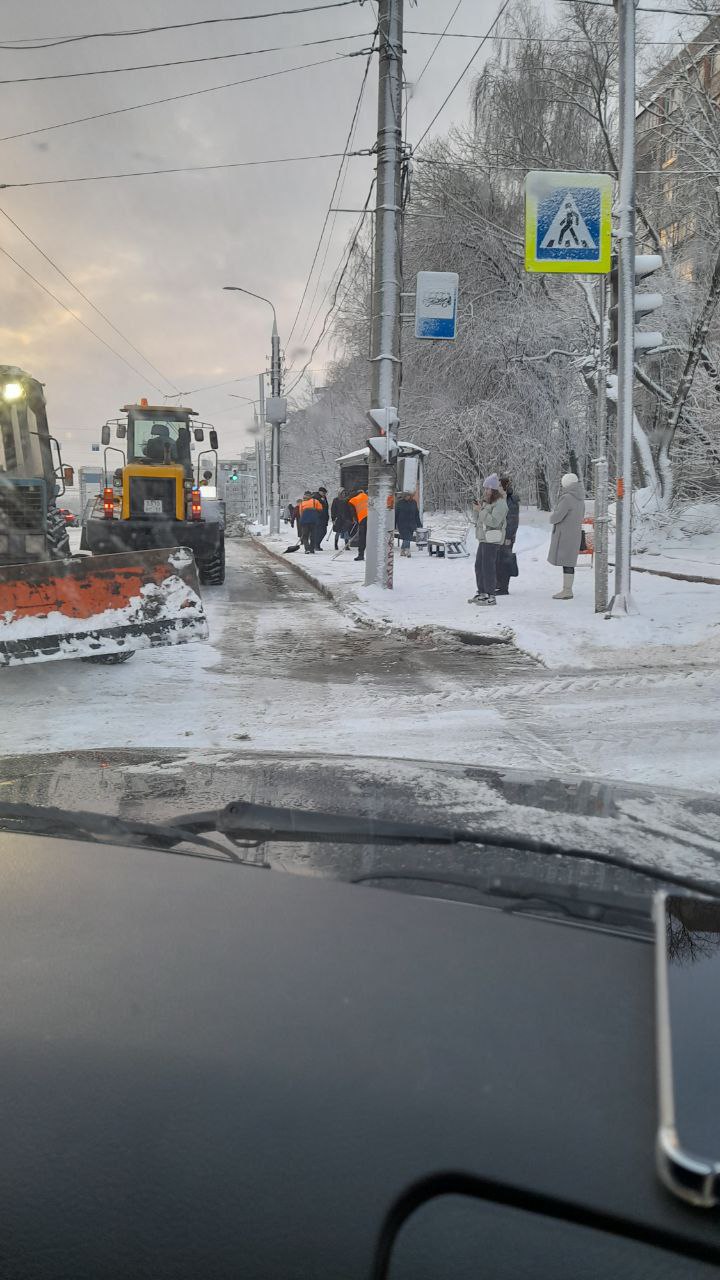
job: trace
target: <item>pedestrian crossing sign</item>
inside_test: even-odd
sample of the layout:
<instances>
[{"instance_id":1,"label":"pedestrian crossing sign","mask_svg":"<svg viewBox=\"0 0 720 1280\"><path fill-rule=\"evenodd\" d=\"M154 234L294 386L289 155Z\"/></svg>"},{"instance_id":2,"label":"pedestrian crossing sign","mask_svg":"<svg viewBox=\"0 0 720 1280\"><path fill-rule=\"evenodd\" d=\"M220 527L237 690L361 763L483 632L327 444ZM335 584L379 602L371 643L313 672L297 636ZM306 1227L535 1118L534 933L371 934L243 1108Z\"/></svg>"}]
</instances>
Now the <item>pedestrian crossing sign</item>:
<instances>
[{"instance_id":1,"label":"pedestrian crossing sign","mask_svg":"<svg viewBox=\"0 0 720 1280\"><path fill-rule=\"evenodd\" d=\"M527 174L525 185L525 268L530 272L608 273L611 265L611 222L613 179L605 174L546 171L533 171Z\"/></svg>"}]
</instances>

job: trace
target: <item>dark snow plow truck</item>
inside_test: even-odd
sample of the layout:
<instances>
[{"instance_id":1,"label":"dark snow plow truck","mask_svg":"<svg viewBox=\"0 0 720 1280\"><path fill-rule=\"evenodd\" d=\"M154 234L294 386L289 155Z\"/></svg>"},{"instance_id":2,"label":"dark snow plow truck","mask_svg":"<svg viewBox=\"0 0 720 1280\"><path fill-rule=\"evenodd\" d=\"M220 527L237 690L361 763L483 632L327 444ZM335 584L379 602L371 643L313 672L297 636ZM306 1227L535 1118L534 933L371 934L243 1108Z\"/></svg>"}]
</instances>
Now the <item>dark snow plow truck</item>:
<instances>
[{"instance_id":1,"label":"dark snow plow truck","mask_svg":"<svg viewBox=\"0 0 720 1280\"><path fill-rule=\"evenodd\" d=\"M208 638L208 632L193 556L174 539L165 547L147 551L134 550L120 554L71 556L66 525L56 503L72 480L72 468L63 468L58 441L49 433L43 385L18 367L0 366L0 667L65 658L78 658L107 663L124 662L135 650Z\"/></svg>"},{"instance_id":2,"label":"dark snow plow truck","mask_svg":"<svg viewBox=\"0 0 720 1280\"><path fill-rule=\"evenodd\" d=\"M217 480L217 434L211 426L193 421L197 416L193 409L171 406L151 406L145 400L123 407L124 417L104 424L101 440L105 448L105 488L83 512L80 547L96 554L130 549L181 546L193 551L201 584L222 585L225 574L224 505L215 498L205 498L200 478L205 459L205 475ZM208 448L199 448L195 473L190 447L204 444L207 433ZM119 454L123 464L112 471L109 464L112 453ZM110 444L113 427L116 439L124 443L124 447Z\"/></svg>"}]
</instances>

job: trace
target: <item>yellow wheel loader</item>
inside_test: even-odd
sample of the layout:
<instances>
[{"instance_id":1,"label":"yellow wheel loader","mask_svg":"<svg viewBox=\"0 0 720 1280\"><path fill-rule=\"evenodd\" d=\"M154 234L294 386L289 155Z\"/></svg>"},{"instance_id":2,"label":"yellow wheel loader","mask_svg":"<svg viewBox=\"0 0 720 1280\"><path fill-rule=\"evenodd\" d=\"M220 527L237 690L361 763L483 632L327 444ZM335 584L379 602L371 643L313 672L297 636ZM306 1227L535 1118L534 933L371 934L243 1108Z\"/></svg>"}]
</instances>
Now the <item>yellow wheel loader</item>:
<instances>
[{"instance_id":1,"label":"yellow wheel loader","mask_svg":"<svg viewBox=\"0 0 720 1280\"><path fill-rule=\"evenodd\" d=\"M174 406L153 406L143 400L123 407L124 417L105 424L101 437L105 450L105 487L83 514L81 548L97 553L109 553L128 548L141 549L179 545L192 549L202 584L221 585L225 576L224 505L213 497L206 496L200 475L217 478L217 434L211 426L195 421L197 415L193 409ZM122 463L112 471L112 454L119 455ZM118 444L111 445L113 427ZM197 450L197 461L193 463L192 450Z\"/></svg>"},{"instance_id":2,"label":"yellow wheel loader","mask_svg":"<svg viewBox=\"0 0 720 1280\"><path fill-rule=\"evenodd\" d=\"M153 549L124 551L120 554L71 556L65 522L56 505L67 481L72 483L72 468L63 467L57 440L49 432L43 384L15 366L0 366L0 667L64 658L79 658L110 663L126 661L136 650L207 638L208 631L192 552L174 540Z\"/></svg>"}]
</instances>

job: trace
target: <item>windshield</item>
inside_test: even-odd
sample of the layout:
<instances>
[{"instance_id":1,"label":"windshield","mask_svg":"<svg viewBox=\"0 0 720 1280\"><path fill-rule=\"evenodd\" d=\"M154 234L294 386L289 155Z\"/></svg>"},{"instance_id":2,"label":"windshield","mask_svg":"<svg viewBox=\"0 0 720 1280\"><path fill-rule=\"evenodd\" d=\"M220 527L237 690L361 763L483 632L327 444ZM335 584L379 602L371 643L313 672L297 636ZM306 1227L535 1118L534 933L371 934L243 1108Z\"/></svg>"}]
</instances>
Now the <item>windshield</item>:
<instances>
[{"instance_id":1,"label":"windshield","mask_svg":"<svg viewBox=\"0 0 720 1280\"><path fill-rule=\"evenodd\" d=\"M185 465L189 463L190 453L190 437L187 422L178 420L171 417L158 415L140 416L134 413L129 418L128 429L130 438L128 447L132 461L161 462L165 460Z\"/></svg>"},{"instance_id":2,"label":"windshield","mask_svg":"<svg viewBox=\"0 0 720 1280\"><path fill-rule=\"evenodd\" d=\"M557 17L536 0L514 0L471 66L461 16L439 31L437 0L416 0L396 42L400 74L386 85L371 5L340 3L328 17L304 13L302 40L339 42L311 75L299 67L275 80L269 115L254 80L178 95L175 67L153 64L153 100L79 104L74 122L58 122L53 85L41 80L22 198L34 250L63 270L62 304L19 277L7 291L0 375L0 475L11 476L0 501L0 781L5 799L101 810L152 824L240 800L334 815L486 831L502 841L453 865L458 877L488 871L516 892L591 898L613 887L650 902L659 872L720 885L720 472L719 468L720 248L715 187L717 98L711 65L700 79L652 12L638 36L639 102L635 143L635 248L630 263L617 257L630 238L615 174L619 137L617 16L612 8ZM172 35L212 61L241 19L200 17ZM65 470L43 487L39 427L43 403ZM327 875L365 871L314 832L313 866ZM400 149L378 169L378 94L382 119L402 122ZM292 13L262 17L279 48L298 36ZM116 75L74 82L87 95L125 83L122 57ZM258 858L297 871L305 854L267 847ZM27 37L16 0L4 31L8 46ZM107 0L108 27L123 44L123 5ZM28 130L19 98L5 124L13 138ZM50 0L38 0L38 39L53 27ZM253 161L253 200L244 199L238 165ZM403 863L427 876L434 863L416 849ZM47 48L43 76L71 74ZM634 280L634 315L620 292L620 275ZM240 153L233 94L244 103ZM336 157L335 123L351 139ZM292 200L277 200L280 173Z\"/></svg>"}]
</instances>

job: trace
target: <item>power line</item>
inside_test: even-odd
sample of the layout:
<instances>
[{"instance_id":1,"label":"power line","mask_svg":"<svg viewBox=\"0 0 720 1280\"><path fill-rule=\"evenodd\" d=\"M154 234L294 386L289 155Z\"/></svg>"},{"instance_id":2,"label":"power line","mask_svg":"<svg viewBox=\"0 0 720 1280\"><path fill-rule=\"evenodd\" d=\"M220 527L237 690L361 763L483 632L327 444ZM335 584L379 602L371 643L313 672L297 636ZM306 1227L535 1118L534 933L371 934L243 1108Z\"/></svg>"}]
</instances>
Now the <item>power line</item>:
<instances>
[{"instance_id":1,"label":"power line","mask_svg":"<svg viewBox=\"0 0 720 1280\"><path fill-rule=\"evenodd\" d=\"M199 57L104 69L94 69L62 73L53 73L0 80L1 86L63 80L115 74L121 74L152 69L164 69L172 67L209 63L296 49L319 46L346 40L364 38L368 33L356 33L352 35L346 35L286 45L272 46L264 48L223 54L209 55Z\"/></svg>"},{"instance_id":2,"label":"power line","mask_svg":"<svg viewBox=\"0 0 720 1280\"><path fill-rule=\"evenodd\" d=\"M322 280L337 220L337 212L333 209L332 220L326 240L322 261L316 275L314 291L307 308L306 325L300 342L304 342L314 326L317 314L309 320ZM366 86L373 51L372 49L368 56L358 98L346 143L346 150L350 150L353 146ZM333 208L333 200L337 189L337 199L341 202L348 172L347 162L341 162L341 168L338 173L338 179L344 163L344 171L339 187L337 180L328 208L328 214ZM322 235L327 225L327 214L318 246L322 240ZM377 33L377 30L373 39L373 50Z\"/></svg>"},{"instance_id":3,"label":"power line","mask_svg":"<svg viewBox=\"0 0 720 1280\"><path fill-rule=\"evenodd\" d=\"M416 144L416 148L420 146L459 85L472 64L491 35L494 28L502 16L511 0L504 0L493 21L459 76Z\"/></svg>"},{"instance_id":4,"label":"power line","mask_svg":"<svg viewBox=\"0 0 720 1280\"><path fill-rule=\"evenodd\" d=\"M77 293L116 334L161 378L177 391L176 384L154 365L144 354L109 318L84 292L6 211L0 208L0 213L48 263Z\"/></svg>"},{"instance_id":5,"label":"power line","mask_svg":"<svg viewBox=\"0 0 720 1280\"><path fill-rule=\"evenodd\" d=\"M362 0L332 0L332 3L246 15L240 15L192 20L185 22L141 28L84 33L72 36L50 37L26 37L0 44L0 49L11 51L22 51L41 50L66 44L95 39L130 37L210 25L253 21L282 16L290 16L339 8L358 3L362 4ZM29 43L34 40L38 43Z\"/></svg>"},{"instance_id":6,"label":"power line","mask_svg":"<svg viewBox=\"0 0 720 1280\"><path fill-rule=\"evenodd\" d=\"M353 157L370 155L370 151L366 151L323 153L310 155L263 159L195 166L187 166L139 171L38 180L16 183L0 183L0 190L7 190L103 181L148 176L168 175L264 166L269 166L337 158L347 155Z\"/></svg>"},{"instance_id":7,"label":"power line","mask_svg":"<svg viewBox=\"0 0 720 1280\"><path fill-rule=\"evenodd\" d=\"M367 56L361 84L342 156L324 218L320 234L298 306L286 342L289 344L298 322L304 303L312 276L319 254L324 235L330 216L333 203L340 181L346 158L350 153L350 148L364 93L377 35L377 29L373 38L373 45Z\"/></svg>"},{"instance_id":8,"label":"power line","mask_svg":"<svg viewBox=\"0 0 720 1280\"><path fill-rule=\"evenodd\" d=\"M720 11L710 11L642 6L635 9L639 12L648 12L657 14L678 15L697 17L714 18L720 17ZM583 2L598 7L615 7L611 0L583 0ZM562 3L576 3L578 0L558 0Z\"/></svg>"},{"instance_id":9,"label":"power line","mask_svg":"<svg viewBox=\"0 0 720 1280\"><path fill-rule=\"evenodd\" d=\"M179 393L182 396L196 395L200 393L251 380L258 378L258 372L251 374L245 375L229 380L213 384L205 385L194 389L184 390Z\"/></svg>"},{"instance_id":10,"label":"power line","mask_svg":"<svg viewBox=\"0 0 720 1280\"><path fill-rule=\"evenodd\" d=\"M75 312L69 307L64 302L36 277L6 249L0 245L0 252L14 264L99 342L104 346L119 360L146 382L150 383L161 395L165 394L162 389L149 379L146 373L141 371L123 356L108 342L102 337Z\"/></svg>"},{"instance_id":11,"label":"power line","mask_svg":"<svg viewBox=\"0 0 720 1280\"><path fill-rule=\"evenodd\" d=\"M504 43L509 42L529 43L533 45L544 44L573 44L577 43L587 46L589 42L585 37L563 37L510 35L504 34L496 38ZM478 40L483 37L476 33L427 31L414 29L405 29L405 35L431 37L442 36L447 39L463 39ZM682 44L691 47L696 44L705 44L708 40L701 40L699 36L689 39L678 37L674 39L656 40L642 39L642 46L672 46ZM595 43L600 45L617 44L617 33L609 33L597 39Z\"/></svg>"},{"instance_id":12,"label":"power line","mask_svg":"<svg viewBox=\"0 0 720 1280\"><path fill-rule=\"evenodd\" d=\"M350 243L343 267L336 284L332 302L325 317L321 331L306 361L292 385L286 393L288 397L305 375L320 345L328 330L330 318L337 303L340 288L348 268L360 234L377 179L373 176L361 215ZM342 300L347 296L348 289Z\"/></svg>"},{"instance_id":13,"label":"power line","mask_svg":"<svg viewBox=\"0 0 720 1280\"><path fill-rule=\"evenodd\" d=\"M296 66L282 69L205 88L186 92L89 115L0 137L0 142L14 140L68 127L78 124L100 120L121 114L217 92L229 88L258 82L308 69L329 65L357 55L347 52L306 64L300 64Z\"/></svg>"},{"instance_id":14,"label":"power line","mask_svg":"<svg viewBox=\"0 0 720 1280\"><path fill-rule=\"evenodd\" d=\"M444 30L440 33L436 43L417 77L412 83L413 89L419 84L442 42L443 38L447 35L449 27L462 4L463 0L457 0L457 3L445 26ZM407 113L407 103L405 110Z\"/></svg>"}]
</instances>

